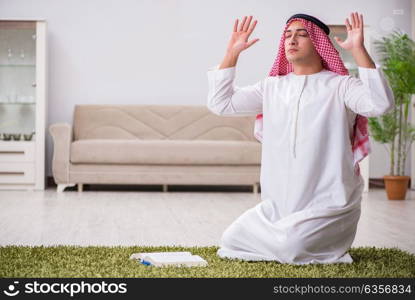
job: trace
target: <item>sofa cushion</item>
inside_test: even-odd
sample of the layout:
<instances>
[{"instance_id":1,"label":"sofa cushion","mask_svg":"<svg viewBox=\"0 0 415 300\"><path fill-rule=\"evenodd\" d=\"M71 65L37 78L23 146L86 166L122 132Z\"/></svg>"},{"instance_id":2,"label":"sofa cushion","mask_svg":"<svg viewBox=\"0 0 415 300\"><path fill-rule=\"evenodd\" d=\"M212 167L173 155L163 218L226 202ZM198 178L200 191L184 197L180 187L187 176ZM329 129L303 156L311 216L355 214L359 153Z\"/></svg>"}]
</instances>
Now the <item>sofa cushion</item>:
<instances>
[{"instance_id":1,"label":"sofa cushion","mask_svg":"<svg viewBox=\"0 0 415 300\"><path fill-rule=\"evenodd\" d=\"M117 105L101 104L82 104L75 106L73 125L73 140L102 139L143 140L180 140L247 141L257 142L254 133L255 115L220 116L213 113L204 105L154 105L122 104Z\"/></svg>"},{"instance_id":2,"label":"sofa cushion","mask_svg":"<svg viewBox=\"0 0 415 300\"><path fill-rule=\"evenodd\" d=\"M195 165L215 165L219 164L234 165L259 165L261 161L261 144L257 142L247 141L222 141L200 140L121 140L99 139L92 139L88 140L80 140L76 141L71 144L71 163L122 164L144 164Z\"/></svg>"}]
</instances>

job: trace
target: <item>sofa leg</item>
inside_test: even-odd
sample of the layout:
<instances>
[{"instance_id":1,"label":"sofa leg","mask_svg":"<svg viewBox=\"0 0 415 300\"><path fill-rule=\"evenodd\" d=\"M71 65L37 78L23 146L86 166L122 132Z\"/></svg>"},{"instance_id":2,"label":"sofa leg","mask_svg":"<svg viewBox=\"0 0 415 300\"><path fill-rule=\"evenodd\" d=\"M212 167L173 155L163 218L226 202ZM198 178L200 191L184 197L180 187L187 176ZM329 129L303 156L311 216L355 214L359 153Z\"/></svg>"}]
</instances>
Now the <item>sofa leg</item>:
<instances>
[{"instance_id":1,"label":"sofa leg","mask_svg":"<svg viewBox=\"0 0 415 300\"><path fill-rule=\"evenodd\" d=\"M163 184L163 192L167 192L168 191L168 187L167 184Z\"/></svg>"},{"instance_id":2,"label":"sofa leg","mask_svg":"<svg viewBox=\"0 0 415 300\"><path fill-rule=\"evenodd\" d=\"M76 185L74 183L70 183L68 184L58 184L57 187L57 192L59 193L63 192L66 187L72 187Z\"/></svg>"},{"instance_id":3,"label":"sofa leg","mask_svg":"<svg viewBox=\"0 0 415 300\"><path fill-rule=\"evenodd\" d=\"M79 183L77 184L78 190L78 192L82 192L83 190L83 184Z\"/></svg>"},{"instance_id":4,"label":"sofa leg","mask_svg":"<svg viewBox=\"0 0 415 300\"><path fill-rule=\"evenodd\" d=\"M258 193L258 185L259 184L255 183L253 185L253 192L256 196Z\"/></svg>"}]
</instances>

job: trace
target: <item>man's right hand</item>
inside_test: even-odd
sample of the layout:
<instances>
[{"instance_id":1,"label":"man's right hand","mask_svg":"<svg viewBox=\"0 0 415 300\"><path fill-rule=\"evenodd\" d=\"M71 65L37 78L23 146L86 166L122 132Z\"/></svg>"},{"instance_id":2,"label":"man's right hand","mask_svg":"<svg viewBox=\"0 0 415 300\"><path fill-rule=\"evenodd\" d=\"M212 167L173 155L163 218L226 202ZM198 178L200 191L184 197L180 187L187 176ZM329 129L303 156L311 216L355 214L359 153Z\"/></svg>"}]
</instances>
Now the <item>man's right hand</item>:
<instances>
[{"instance_id":1,"label":"man's right hand","mask_svg":"<svg viewBox=\"0 0 415 300\"><path fill-rule=\"evenodd\" d=\"M238 19L235 20L234 26L231 38L228 44L227 51L229 53L237 56L243 51L251 46L259 40L259 38L254 39L250 41L247 40L253 31L257 23L255 19L251 26L250 24L253 16L245 16L242 21L238 27Z\"/></svg>"}]
</instances>

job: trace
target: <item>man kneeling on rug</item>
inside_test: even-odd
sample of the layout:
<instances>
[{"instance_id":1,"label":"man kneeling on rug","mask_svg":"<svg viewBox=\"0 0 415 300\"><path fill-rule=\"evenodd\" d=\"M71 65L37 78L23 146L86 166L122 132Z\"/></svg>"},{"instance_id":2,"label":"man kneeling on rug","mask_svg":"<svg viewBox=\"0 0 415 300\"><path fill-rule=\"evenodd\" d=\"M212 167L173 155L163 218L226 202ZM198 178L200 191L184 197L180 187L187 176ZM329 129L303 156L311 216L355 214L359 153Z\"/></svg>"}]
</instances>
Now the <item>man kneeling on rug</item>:
<instances>
[{"instance_id":1,"label":"man kneeling on rug","mask_svg":"<svg viewBox=\"0 0 415 300\"><path fill-rule=\"evenodd\" d=\"M261 202L238 217L223 233L220 247L217 253L220 257L235 258L246 260L269 260L295 264L324 263L352 263L353 259L348 252L354 239L360 215L362 194L364 183L357 163L370 153L367 117L381 116L394 108L394 97L380 67L373 62L364 46L363 27L363 16L352 12L350 20L346 18L347 39L343 40L334 37L339 46L351 53L358 67L359 78L350 76L339 55L329 38L329 27L316 18L305 14L296 14L289 18L282 35L277 56L268 76L255 84L239 88L234 85L236 63L240 53L256 43L259 39L248 40L256 25L256 20L251 24L252 17L244 17L239 27L236 19L225 57L220 65L212 68L207 71L209 86L207 107L214 113L223 116L256 115L254 136L262 143L261 172L260 176L261 192Z\"/></svg>"}]
</instances>

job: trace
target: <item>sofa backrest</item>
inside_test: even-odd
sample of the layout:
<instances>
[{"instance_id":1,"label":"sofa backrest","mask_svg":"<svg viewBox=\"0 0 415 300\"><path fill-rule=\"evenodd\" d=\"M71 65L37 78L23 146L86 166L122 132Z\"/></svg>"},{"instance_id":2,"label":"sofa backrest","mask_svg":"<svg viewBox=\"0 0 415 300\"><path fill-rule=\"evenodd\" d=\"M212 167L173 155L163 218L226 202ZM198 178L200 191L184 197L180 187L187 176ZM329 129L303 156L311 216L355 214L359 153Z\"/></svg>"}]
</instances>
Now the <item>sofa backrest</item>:
<instances>
[{"instance_id":1,"label":"sofa backrest","mask_svg":"<svg viewBox=\"0 0 415 300\"><path fill-rule=\"evenodd\" d=\"M156 139L209 140L257 141L253 135L255 116L219 116L212 113L206 106L184 105L100 105L76 105L74 112L74 140L89 139L136 139L151 140Z\"/></svg>"}]
</instances>

